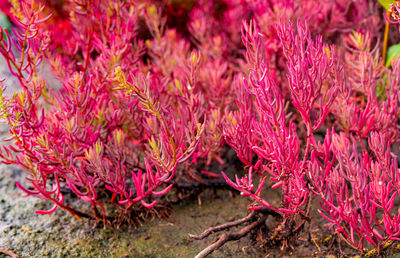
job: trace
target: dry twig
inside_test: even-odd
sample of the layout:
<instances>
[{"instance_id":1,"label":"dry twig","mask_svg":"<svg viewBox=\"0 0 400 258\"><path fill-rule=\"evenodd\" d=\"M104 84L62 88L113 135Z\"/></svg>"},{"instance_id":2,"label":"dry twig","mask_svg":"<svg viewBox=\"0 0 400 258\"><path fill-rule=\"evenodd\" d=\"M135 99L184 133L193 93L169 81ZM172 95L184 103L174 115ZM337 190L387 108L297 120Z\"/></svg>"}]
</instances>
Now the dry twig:
<instances>
[{"instance_id":1,"label":"dry twig","mask_svg":"<svg viewBox=\"0 0 400 258\"><path fill-rule=\"evenodd\" d=\"M4 254L9 256L13 258L17 258L22 256L17 255L17 254L10 250L8 250L4 248L1 248L0 246L0 254Z\"/></svg>"},{"instance_id":2,"label":"dry twig","mask_svg":"<svg viewBox=\"0 0 400 258\"><path fill-rule=\"evenodd\" d=\"M262 214L262 216L247 226L236 232L225 233L220 236L217 241L207 247L198 254L195 258L200 258L205 257L210 254L214 251L222 246L229 241L237 240L245 236L251 231L263 224L269 215L276 216L281 216L280 214L266 208L261 209L253 211L245 217L232 222L225 223L225 224L209 228L199 235L195 235L189 234L189 237L198 240L204 239L212 233L217 232L241 225L254 219L257 214Z\"/></svg>"}]
</instances>

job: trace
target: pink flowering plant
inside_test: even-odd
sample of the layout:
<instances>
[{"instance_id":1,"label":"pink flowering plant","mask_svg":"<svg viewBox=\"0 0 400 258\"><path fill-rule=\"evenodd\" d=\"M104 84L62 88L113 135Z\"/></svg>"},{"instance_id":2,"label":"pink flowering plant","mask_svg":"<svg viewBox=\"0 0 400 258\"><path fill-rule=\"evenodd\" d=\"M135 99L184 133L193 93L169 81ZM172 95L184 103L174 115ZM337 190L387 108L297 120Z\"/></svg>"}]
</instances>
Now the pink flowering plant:
<instances>
[{"instance_id":1,"label":"pink flowering plant","mask_svg":"<svg viewBox=\"0 0 400 258\"><path fill-rule=\"evenodd\" d=\"M133 221L140 212L161 209L183 182L190 187L203 186L213 187L209 179L215 179L225 183L252 201L248 207L249 215L240 220L211 228L191 238L202 239L212 233L247 223L240 231L222 234L217 241L202 251L198 257L204 257L228 241L241 238L252 231L264 247L278 242L282 248L293 247L301 233L309 232L314 210L320 214L331 237L364 254L377 255L400 241L399 178L398 151L394 146L399 140L399 107L400 63L391 49L387 51L389 23L398 23L398 0L387 6L385 16L377 1L307 1L241 1L237 0L213 1L104 1L66 1L56 6L49 1L25 1L9 1L12 7L8 12L16 27L11 33L5 29L1 29L0 51L12 75L18 79L20 91L11 96L6 92L7 78L2 79L0 90L0 118L9 128L9 144L2 146L1 162L20 166L26 173L25 182L14 182L25 194L47 200L54 205L49 210L37 210L37 214L50 214L60 207L78 218L86 217L107 223L113 221L107 207L111 204L120 212L119 223ZM209 170L213 163L226 163L223 149L224 143L235 151L244 168L233 177L227 173ZM71 206L66 198L73 196L92 207L90 214ZM43 77L42 65L49 65L60 86L56 87ZM273 228L265 226L268 216L273 216L277 222ZM281 199L273 198L270 192L278 192ZM387 20L382 41L381 29Z\"/></svg>"},{"instance_id":2,"label":"pink flowering plant","mask_svg":"<svg viewBox=\"0 0 400 258\"><path fill-rule=\"evenodd\" d=\"M69 13L70 30L61 45L54 41L56 29L49 26L53 18L48 7L39 3L22 2L14 3L13 13L19 29L14 31L13 39L5 29L6 40L1 41L1 51L11 71L19 80L21 91L10 98L2 94L2 120L9 124L12 144L3 147L3 163L20 165L27 173L26 183L15 182L26 194L49 200L55 205L50 209L36 212L40 214L52 213L59 207L78 217L85 214L65 204L62 189L67 187L84 202L90 203L93 209L93 215L84 215L105 220L106 216L104 206L98 197L100 191L107 191L112 195L111 202L127 211L134 209L140 204L147 208L153 208L159 198L171 189L179 164L195 162L197 158L211 156L220 144L222 111L227 102L212 100L201 89L208 86L205 82L212 81L229 87L229 68L220 57L202 57L200 52L190 51L188 42L172 29L165 30L165 21L157 7L148 3L138 5L104 1L71 2L65 5L63 11ZM39 63L44 59L49 63L62 83L61 89L52 89L38 72ZM137 37L139 19L145 19L151 38L145 42ZM145 52L155 61L150 64L143 61ZM214 69L211 74L200 74L199 68ZM22 52L20 56L14 53L13 47ZM225 92L221 92L218 98L223 100Z\"/></svg>"},{"instance_id":3,"label":"pink flowering plant","mask_svg":"<svg viewBox=\"0 0 400 258\"><path fill-rule=\"evenodd\" d=\"M379 46L374 47L371 38L375 31L364 31L344 33L339 41L338 47L324 43L322 36L312 36L308 25L299 21L294 27L291 22L278 22L273 29L278 44L274 50L267 49L272 45L268 34L258 29L253 22L243 24L242 39L246 49L246 62L249 71L236 77L237 99L238 110L231 113L224 133L227 142L237 153L239 158L248 168L248 174L241 178L237 176L234 181L223 174L228 184L254 201L248 209L281 218L282 222L274 229L269 228L264 234L270 235L265 244L277 240L280 233L283 246L287 246L311 218L310 213L312 199L318 199L321 207L317 210L340 240L357 250L364 252L370 247L375 247L368 255L378 254L398 240L397 226L398 212L394 207L397 192L395 175L398 171L397 158L391 147L398 139L398 62L394 62L391 71L386 68L380 57ZM228 241L247 234L259 225L255 222L234 233L225 233L217 241L199 254L200 258ZM219 231L251 220L247 219L211 228L199 235L191 235L198 239L206 237L210 232ZM268 196L261 193L269 187L275 191L280 188L282 199L274 206ZM256 218L257 212L251 212L247 218ZM258 175L258 183L254 179L254 175ZM264 215L257 218L264 221Z\"/></svg>"}]
</instances>

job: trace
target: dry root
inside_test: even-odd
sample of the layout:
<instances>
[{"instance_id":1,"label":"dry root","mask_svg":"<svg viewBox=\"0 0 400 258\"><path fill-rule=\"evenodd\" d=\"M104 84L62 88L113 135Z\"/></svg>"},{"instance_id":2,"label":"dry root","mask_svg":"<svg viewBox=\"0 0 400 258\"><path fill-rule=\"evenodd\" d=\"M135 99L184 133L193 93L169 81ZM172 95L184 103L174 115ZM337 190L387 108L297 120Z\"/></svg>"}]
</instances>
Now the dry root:
<instances>
[{"instance_id":1,"label":"dry root","mask_svg":"<svg viewBox=\"0 0 400 258\"><path fill-rule=\"evenodd\" d=\"M276 216L280 216L280 214L265 208L261 208L263 209L253 211L245 217L238 220L221 225L209 228L199 235L195 235L189 234L189 237L198 240L204 239L212 233L230 229L230 228L241 225L248 222L253 221L253 222L236 232L223 233L215 242L207 247L198 254L195 258L200 258L205 257L222 246L229 241L238 240L245 236L250 232L262 226L269 215Z\"/></svg>"},{"instance_id":2,"label":"dry root","mask_svg":"<svg viewBox=\"0 0 400 258\"><path fill-rule=\"evenodd\" d=\"M0 254L3 254L11 257L14 258L23 257L21 256L20 256L14 253L14 252L0 247Z\"/></svg>"}]
</instances>

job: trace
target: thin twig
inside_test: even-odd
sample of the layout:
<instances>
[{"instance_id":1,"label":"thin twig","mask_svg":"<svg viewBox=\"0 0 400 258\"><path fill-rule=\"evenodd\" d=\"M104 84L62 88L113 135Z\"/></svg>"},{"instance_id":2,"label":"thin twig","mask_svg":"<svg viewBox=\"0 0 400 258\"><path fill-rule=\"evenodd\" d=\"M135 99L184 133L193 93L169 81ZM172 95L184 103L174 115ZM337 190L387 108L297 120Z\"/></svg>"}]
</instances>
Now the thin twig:
<instances>
[{"instance_id":1,"label":"thin twig","mask_svg":"<svg viewBox=\"0 0 400 258\"><path fill-rule=\"evenodd\" d=\"M264 222L268 215L269 214L264 214L261 218L249 225L243 228L237 232L230 233L226 233L222 234L216 242L210 245L199 253L195 258L201 258L205 257L210 254L214 251L222 246L227 242L230 241L237 240L245 236L251 231L259 226ZM254 212L253 212L248 215L255 214L255 212Z\"/></svg>"},{"instance_id":2,"label":"thin twig","mask_svg":"<svg viewBox=\"0 0 400 258\"><path fill-rule=\"evenodd\" d=\"M389 30L389 25L390 25L388 21L386 19L385 28L384 37L383 46L382 55L383 63L385 64L387 49L388 40ZM388 19L390 19L390 11L387 11L386 16L387 14Z\"/></svg>"},{"instance_id":3,"label":"thin twig","mask_svg":"<svg viewBox=\"0 0 400 258\"><path fill-rule=\"evenodd\" d=\"M249 214L246 217L230 222L220 225L206 229L203 233L199 234L200 235L189 234L189 237L194 239L199 240L203 239L208 236L212 233L217 232L228 229L232 227L240 225L251 220L256 214L260 214L271 215L276 217L278 216L280 217L281 215L267 208L262 208L258 210L254 210Z\"/></svg>"},{"instance_id":4,"label":"thin twig","mask_svg":"<svg viewBox=\"0 0 400 258\"><path fill-rule=\"evenodd\" d=\"M310 239L311 239L317 248L320 253L321 251L321 250L319 246L316 241L316 240L311 232L309 232Z\"/></svg>"},{"instance_id":5,"label":"thin twig","mask_svg":"<svg viewBox=\"0 0 400 258\"><path fill-rule=\"evenodd\" d=\"M255 210L254 212L253 210L250 214L243 218L230 222L220 225L213 227L211 227L207 229L202 233L198 235L189 234L189 237L194 239L199 240L203 239L208 236L212 233L221 231L232 227L237 226L246 222L252 219L256 214Z\"/></svg>"},{"instance_id":6,"label":"thin twig","mask_svg":"<svg viewBox=\"0 0 400 258\"><path fill-rule=\"evenodd\" d=\"M339 232L337 232L337 234L339 237L339 239L343 240L347 245L354 249L358 251L362 251L363 250L359 248L353 244L348 240ZM340 242L339 243L340 245Z\"/></svg>"},{"instance_id":7,"label":"thin twig","mask_svg":"<svg viewBox=\"0 0 400 258\"><path fill-rule=\"evenodd\" d=\"M0 254L4 254L9 256L13 258L22 257L18 255L12 251L8 250L4 248L1 248L0 246Z\"/></svg>"}]
</instances>

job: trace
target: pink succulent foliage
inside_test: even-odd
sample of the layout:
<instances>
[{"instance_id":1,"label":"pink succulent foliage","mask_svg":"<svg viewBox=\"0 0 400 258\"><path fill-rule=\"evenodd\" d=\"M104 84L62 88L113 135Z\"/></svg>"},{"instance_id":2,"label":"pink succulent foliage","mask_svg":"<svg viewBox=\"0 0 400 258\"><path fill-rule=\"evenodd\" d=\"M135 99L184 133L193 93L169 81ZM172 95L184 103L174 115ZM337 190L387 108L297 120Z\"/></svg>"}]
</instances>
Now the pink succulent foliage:
<instances>
[{"instance_id":1,"label":"pink succulent foliage","mask_svg":"<svg viewBox=\"0 0 400 258\"><path fill-rule=\"evenodd\" d=\"M113 204L127 210L140 204L150 209L172 186L179 164L194 162L199 158L208 156L210 160L221 144L221 121L225 104L226 89L229 85L229 68L222 56L206 55L199 51L190 51L189 41L181 36L173 29L166 29L160 9L148 2L141 5L116 1L72 1L64 4L63 10L70 13L71 33L63 39L63 45L53 41L58 31L47 24L51 16L43 17L43 13L50 12L48 6L22 1L14 5L15 20L20 20L15 39L11 39L5 30L7 39L0 44L0 50L12 72L20 82L21 92L10 98L2 96L2 118L10 127L12 145L3 146L3 163L20 165L27 173L27 183L16 183L27 194L52 201L55 205L49 210L36 212L42 214L54 212L58 206L78 216L78 211L64 203L63 188L67 187L83 201L91 204L95 218L106 218L104 204L99 199L99 191L112 193ZM59 90L51 90L37 72L38 66L42 59L47 60L64 86ZM138 19L145 19L152 37L145 42L138 37ZM12 42L22 53L21 57L14 54L11 47ZM143 62L145 53L152 59L151 63ZM211 93L207 88L217 89Z\"/></svg>"},{"instance_id":2,"label":"pink succulent foliage","mask_svg":"<svg viewBox=\"0 0 400 258\"><path fill-rule=\"evenodd\" d=\"M238 94L238 110L231 113L225 135L227 143L235 149L239 157L248 168L248 174L233 181L224 175L227 183L255 201L250 208L255 209L263 206L282 214L285 220L294 214L307 214L306 203L311 198L320 198L320 214L334 227L341 238L354 248L363 252L367 242L379 251L393 241L398 240L397 224L399 214L393 209L397 193L396 180L398 171L397 156L391 152L391 145L398 141L398 74L398 62L394 63L392 72L383 66L378 49L372 47L371 38L372 32L356 32L344 34L339 48L324 43L321 36L312 37L309 26L299 21L295 27L289 22L280 23L275 29L284 58L281 62L287 78L282 78L271 61L271 55L281 50L269 51L269 37L252 22L243 24L242 38L246 49L246 62L249 66L249 74L235 77ZM282 199L278 205L274 205L261 194L268 184L271 189L281 189ZM321 128L328 128L321 144L320 136ZM258 174L259 182L254 184L254 173Z\"/></svg>"},{"instance_id":3,"label":"pink succulent foliage","mask_svg":"<svg viewBox=\"0 0 400 258\"><path fill-rule=\"evenodd\" d=\"M322 155L313 155L310 176L315 193L321 198L319 212L327 221L335 226L338 233L352 246L362 251L367 242L379 250L389 241L399 240L399 212L394 207L394 203L398 194L398 185L397 181L398 173L397 157L390 153L389 135L382 132L371 132L368 142L373 154L361 153L357 150L357 142L354 138L346 136L344 133L338 134L329 131L321 148L325 150ZM320 160L324 159L324 165Z\"/></svg>"},{"instance_id":4,"label":"pink succulent foliage","mask_svg":"<svg viewBox=\"0 0 400 258\"><path fill-rule=\"evenodd\" d=\"M125 211L141 207L153 208L179 180L200 180L204 177L216 178L220 175L207 170L213 160L224 162L219 153L225 141L234 150L246 169L245 176L235 175L235 181L221 173L227 183L254 201L249 208L256 210L265 207L282 215L283 223L308 218L311 200L318 198L320 202L319 213L343 240L361 252L370 244L379 251L393 241L400 240L399 215L396 205L399 193L397 156L391 147L398 141L400 62L395 60L390 69L385 67L380 57L378 35L380 18L375 4L370 1L323 0L319 1L245 1L241 0L181 2L161 1L68 1L56 6L52 1L11 1L13 8L9 12L18 27L11 37L6 30L1 30L0 51L11 72L19 81L21 91L10 98L0 94L1 119L10 127L10 144L2 147L2 163L18 165L26 171L26 181L15 184L27 194L51 201L54 206L48 210L35 212L42 214L52 213L59 207L78 217L82 214L64 200L65 188L92 206L94 219L106 219L103 194L110 195L112 204ZM52 89L38 71L41 61L45 59L62 84L61 89ZM264 194L268 188L282 193L278 204ZM397 2L391 7L395 23L398 9ZM200 163L207 166L196 171L192 168ZM5 89L6 81L2 81L1 94Z\"/></svg>"},{"instance_id":5,"label":"pink succulent foliage","mask_svg":"<svg viewBox=\"0 0 400 258\"><path fill-rule=\"evenodd\" d=\"M267 52L263 43L263 35L253 23L243 25L243 40L247 50L246 59L251 68L247 79L238 79L241 86L248 94L254 98L254 108L245 108L251 99L242 93L239 105L240 109L233 114L232 122L233 128L226 132L227 141L238 153L240 159L245 161L247 165L252 166L249 156L250 150L258 156L258 162L251 169L248 176L249 180L237 180L236 184L228 180L232 186L241 191L246 188L245 196L250 190L251 186L243 183L251 180L251 170L256 169L262 177L261 185L263 185L267 174L274 183L272 189L282 187L283 198L280 209L275 208L266 201L255 198L261 204L277 211L285 211L291 213L301 212L300 208L306 204L308 197L304 171L310 148L310 144L314 142L311 134L321 126L329 112L337 91L337 87L333 79L332 84L323 89L323 83L331 78L331 68L335 62L333 54L329 56L334 50L322 44L320 37L313 41L307 28L299 23L296 32L290 23L281 25L277 29L284 55L287 59L288 76L287 80L293 106L297 108L307 129L307 145L303 154L304 158L300 158L300 143L293 118L288 112L288 103L282 93L282 88L270 74L267 64ZM247 127L247 141L243 141L243 136L239 135L240 139L235 139L234 131L242 131L240 127ZM262 190L258 189L255 196Z\"/></svg>"},{"instance_id":6,"label":"pink succulent foliage","mask_svg":"<svg viewBox=\"0 0 400 258\"><path fill-rule=\"evenodd\" d=\"M321 198L321 207L320 214L336 227L336 231L351 246L363 252L367 242L375 247L378 251L392 242L399 239L397 226L399 213L393 206L398 195L397 179L399 171L397 157L392 151L392 144L398 141L398 111L399 97L398 92L399 61L394 62L393 71L388 71L379 60L379 55L374 55L375 50L369 48L370 43L368 38L358 34L354 34L349 37L354 46L358 44L359 48L349 48L344 73L348 75L349 80L343 80L334 114L341 121L336 133L333 127L330 133L328 130L323 144L318 144L311 154L311 166L309 174L313 192ZM377 96L383 83L384 87L384 96ZM357 65L353 64L356 59Z\"/></svg>"}]
</instances>

